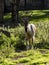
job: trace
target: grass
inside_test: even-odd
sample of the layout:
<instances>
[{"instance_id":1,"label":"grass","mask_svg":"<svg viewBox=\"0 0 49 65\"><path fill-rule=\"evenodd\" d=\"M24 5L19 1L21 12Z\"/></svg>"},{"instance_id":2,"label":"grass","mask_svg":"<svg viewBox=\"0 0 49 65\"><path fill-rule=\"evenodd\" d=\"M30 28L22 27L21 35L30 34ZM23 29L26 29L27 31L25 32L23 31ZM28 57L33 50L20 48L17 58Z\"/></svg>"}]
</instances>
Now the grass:
<instances>
[{"instance_id":1,"label":"grass","mask_svg":"<svg viewBox=\"0 0 49 65\"><path fill-rule=\"evenodd\" d=\"M4 15L4 17L5 20L8 19L6 20L11 19L11 13L8 13Z\"/></svg>"},{"instance_id":2,"label":"grass","mask_svg":"<svg viewBox=\"0 0 49 65\"><path fill-rule=\"evenodd\" d=\"M24 11L25 12L21 11L19 13L21 17L26 16L27 16L30 21L30 23L38 22L42 22L40 21L44 22L49 21L49 17L48 13L49 15L49 10L35 10L31 11L28 11L27 13Z\"/></svg>"},{"instance_id":3,"label":"grass","mask_svg":"<svg viewBox=\"0 0 49 65\"><path fill-rule=\"evenodd\" d=\"M42 54L38 50L30 50L30 51L23 52L23 54L28 54L28 55L26 55L26 57L23 58L20 58L18 59L19 62L18 63L25 63L23 65L27 65L28 64L28 65L34 65L35 64L35 65L38 65L39 64L40 65L40 64L45 64L45 62L49 63L49 55L47 55L43 57L44 54ZM22 54L22 53L21 53ZM28 56L29 55L29 56ZM47 57L46 56L47 56ZM46 60L47 59L47 60Z\"/></svg>"},{"instance_id":4,"label":"grass","mask_svg":"<svg viewBox=\"0 0 49 65\"><path fill-rule=\"evenodd\" d=\"M3 57L0 56L1 61L0 59L0 65L46 65L46 63L49 65L49 14L49 10L34 10L32 11L32 10L27 12L23 11L19 11L19 15L20 21L23 21L21 19L25 16L27 16L29 20L29 23L34 23L35 24L37 28L36 39L34 44L33 44L37 49L25 51L17 52L9 53L9 54L7 58L2 56ZM24 43L24 29L20 22L18 27L12 28L10 28L7 30L7 28L4 29L5 30L9 31L11 33L11 37L9 38L5 36L4 38L3 36L4 39L3 40L6 45L7 44L9 40L9 44L10 43L14 45L15 43L15 46L18 42L19 45L23 43ZM11 13L8 14L4 16L4 20L8 20L11 19ZM3 50L4 48L3 52L5 49L6 53L7 51L4 46ZM9 50L13 51L11 49L13 48L9 48L8 50L11 51ZM3 29L3 28L4 27L0 27L0 29ZM5 37L7 39L4 41ZM0 40L2 41L1 38ZM47 47L48 49L46 49ZM3 53L4 55L4 52Z\"/></svg>"},{"instance_id":5,"label":"grass","mask_svg":"<svg viewBox=\"0 0 49 65\"><path fill-rule=\"evenodd\" d=\"M44 54L43 54L38 50L30 50L28 51L24 51L20 53L15 53L13 54L15 55L11 54L11 58L4 58L1 62L0 60L0 64L4 63L3 64L5 63L5 65L8 64L6 65L11 65L9 64L14 65L19 65L17 64L21 65L19 64L24 65L28 65L26 64L31 65L45 65L45 63L49 64L49 55L48 50L46 55L46 53ZM43 51L43 50L42 49L42 51ZM45 52L46 52L46 51L45 50ZM12 57L12 55L13 55L13 56Z\"/></svg>"},{"instance_id":6,"label":"grass","mask_svg":"<svg viewBox=\"0 0 49 65\"><path fill-rule=\"evenodd\" d=\"M20 17L27 16L29 17L30 21L34 21L39 22L39 20L42 21L44 21L49 20L49 10L32 10L34 11L30 10L32 11L28 10L30 11L19 11L19 13ZM6 20L10 19L11 17L11 13L9 13L5 15L4 18ZM26 12L27 12L27 13L26 14ZM40 19L41 19L42 20L40 20Z\"/></svg>"}]
</instances>

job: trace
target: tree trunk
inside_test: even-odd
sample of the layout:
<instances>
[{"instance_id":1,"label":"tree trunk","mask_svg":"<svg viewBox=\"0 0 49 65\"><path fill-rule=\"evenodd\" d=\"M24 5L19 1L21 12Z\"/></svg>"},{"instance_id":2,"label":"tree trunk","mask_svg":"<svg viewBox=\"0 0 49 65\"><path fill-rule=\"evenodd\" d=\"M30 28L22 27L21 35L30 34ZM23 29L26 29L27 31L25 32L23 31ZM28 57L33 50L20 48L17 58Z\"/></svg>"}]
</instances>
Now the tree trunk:
<instances>
[{"instance_id":1,"label":"tree trunk","mask_svg":"<svg viewBox=\"0 0 49 65\"><path fill-rule=\"evenodd\" d=\"M45 9L45 0L42 0L42 9Z\"/></svg>"},{"instance_id":2,"label":"tree trunk","mask_svg":"<svg viewBox=\"0 0 49 65\"><path fill-rule=\"evenodd\" d=\"M14 0L14 2L12 4L12 22L14 22L17 26L18 22L18 15L19 9L18 11L19 5L19 1L18 0Z\"/></svg>"},{"instance_id":3,"label":"tree trunk","mask_svg":"<svg viewBox=\"0 0 49 65\"><path fill-rule=\"evenodd\" d=\"M4 11L4 0L0 0L0 23L3 23L3 19Z\"/></svg>"},{"instance_id":4,"label":"tree trunk","mask_svg":"<svg viewBox=\"0 0 49 65\"><path fill-rule=\"evenodd\" d=\"M23 1L25 1L24 8L25 6L25 11L26 9L26 3L27 5L26 0Z\"/></svg>"}]
</instances>

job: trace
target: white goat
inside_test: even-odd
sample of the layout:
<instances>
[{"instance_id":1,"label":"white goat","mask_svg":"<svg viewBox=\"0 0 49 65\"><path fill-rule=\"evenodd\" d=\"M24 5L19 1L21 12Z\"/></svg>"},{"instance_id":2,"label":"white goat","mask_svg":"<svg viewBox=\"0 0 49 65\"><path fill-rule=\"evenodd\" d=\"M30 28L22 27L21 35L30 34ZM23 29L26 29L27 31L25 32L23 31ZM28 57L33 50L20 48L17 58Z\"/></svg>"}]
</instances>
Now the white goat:
<instances>
[{"instance_id":1,"label":"white goat","mask_svg":"<svg viewBox=\"0 0 49 65\"><path fill-rule=\"evenodd\" d=\"M33 43L35 39L35 35L36 27L34 24L28 24L28 22L25 18L24 22L25 34L26 41L26 46L27 50L33 48ZM27 41L29 41L29 45L27 42Z\"/></svg>"}]
</instances>

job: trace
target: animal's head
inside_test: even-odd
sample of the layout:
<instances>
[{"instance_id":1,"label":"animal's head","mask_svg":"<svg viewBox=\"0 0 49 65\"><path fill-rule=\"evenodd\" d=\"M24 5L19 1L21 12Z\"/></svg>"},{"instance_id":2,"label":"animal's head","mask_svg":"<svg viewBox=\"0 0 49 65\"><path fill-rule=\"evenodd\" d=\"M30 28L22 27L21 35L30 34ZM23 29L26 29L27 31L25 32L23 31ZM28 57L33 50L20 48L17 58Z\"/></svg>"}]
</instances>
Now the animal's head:
<instances>
[{"instance_id":1,"label":"animal's head","mask_svg":"<svg viewBox=\"0 0 49 65\"><path fill-rule=\"evenodd\" d=\"M29 21L28 22L28 17L24 17L23 20L24 26L27 26Z\"/></svg>"}]
</instances>

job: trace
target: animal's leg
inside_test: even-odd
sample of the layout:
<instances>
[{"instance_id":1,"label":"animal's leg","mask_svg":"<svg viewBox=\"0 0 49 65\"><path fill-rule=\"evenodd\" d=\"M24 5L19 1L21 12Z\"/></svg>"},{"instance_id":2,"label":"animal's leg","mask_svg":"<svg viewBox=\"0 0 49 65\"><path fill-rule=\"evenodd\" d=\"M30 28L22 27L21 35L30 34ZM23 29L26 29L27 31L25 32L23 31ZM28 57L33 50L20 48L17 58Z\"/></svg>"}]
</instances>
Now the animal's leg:
<instances>
[{"instance_id":1,"label":"animal's leg","mask_svg":"<svg viewBox=\"0 0 49 65\"><path fill-rule=\"evenodd\" d=\"M33 48L32 47L32 45L29 38L29 49Z\"/></svg>"},{"instance_id":2,"label":"animal's leg","mask_svg":"<svg viewBox=\"0 0 49 65\"><path fill-rule=\"evenodd\" d=\"M29 49L28 40L26 38L26 49L28 50Z\"/></svg>"},{"instance_id":3,"label":"animal's leg","mask_svg":"<svg viewBox=\"0 0 49 65\"><path fill-rule=\"evenodd\" d=\"M33 50L33 38L31 38L29 46L31 50L32 48Z\"/></svg>"},{"instance_id":4,"label":"animal's leg","mask_svg":"<svg viewBox=\"0 0 49 65\"><path fill-rule=\"evenodd\" d=\"M33 42L34 40L32 36L32 50L34 48L33 46Z\"/></svg>"}]
</instances>

